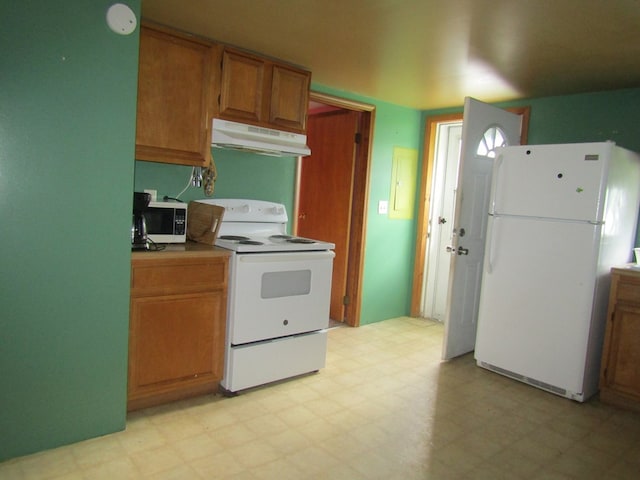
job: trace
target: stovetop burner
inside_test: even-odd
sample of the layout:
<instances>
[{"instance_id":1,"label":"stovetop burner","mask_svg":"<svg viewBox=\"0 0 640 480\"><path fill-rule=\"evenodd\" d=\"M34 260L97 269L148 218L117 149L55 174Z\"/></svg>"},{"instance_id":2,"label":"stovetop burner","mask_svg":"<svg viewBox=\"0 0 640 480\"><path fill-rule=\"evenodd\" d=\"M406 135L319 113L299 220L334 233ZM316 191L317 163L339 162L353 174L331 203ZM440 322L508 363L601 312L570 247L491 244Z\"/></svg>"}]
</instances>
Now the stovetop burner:
<instances>
[{"instance_id":1,"label":"stovetop burner","mask_svg":"<svg viewBox=\"0 0 640 480\"><path fill-rule=\"evenodd\" d=\"M287 242L291 243L300 244L311 244L316 243L316 241L311 239L305 238L295 237L287 240Z\"/></svg>"},{"instance_id":2,"label":"stovetop burner","mask_svg":"<svg viewBox=\"0 0 640 480\"><path fill-rule=\"evenodd\" d=\"M269 236L269 239L273 241L278 241L282 240L289 243L300 244L312 244L317 242L311 239L282 234L273 235Z\"/></svg>"},{"instance_id":3,"label":"stovetop burner","mask_svg":"<svg viewBox=\"0 0 640 480\"><path fill-rule=\"evenodd\" d=\"M218 237L223 240L237 241L241 241L246 240L246 241L250 240L249 237L236 235L223 235Z\"/></svg>"},{"instance_id":4,"label":"stovetop burner","mask_svg":"<svg viewBox=\"0 0 640 480\"><path fill-rule=\"evenodd\" d=\"M238 242L239 244L248 245L264 245L264 243L259 241L247 239L245 240L239 240Z\"/></svg>"},{"instance_id":5,"label":"stovetop burner","mask_svg":"<svg viewBox=\"0 0 640 480\"><path fill-rule=\"evenodd\" d=\"M249 237L238 235L223 235L218 238L220 239L238 243L244 245L263 245L264 243L260 241L250 239Z\"/></svg>"}]
</instances>

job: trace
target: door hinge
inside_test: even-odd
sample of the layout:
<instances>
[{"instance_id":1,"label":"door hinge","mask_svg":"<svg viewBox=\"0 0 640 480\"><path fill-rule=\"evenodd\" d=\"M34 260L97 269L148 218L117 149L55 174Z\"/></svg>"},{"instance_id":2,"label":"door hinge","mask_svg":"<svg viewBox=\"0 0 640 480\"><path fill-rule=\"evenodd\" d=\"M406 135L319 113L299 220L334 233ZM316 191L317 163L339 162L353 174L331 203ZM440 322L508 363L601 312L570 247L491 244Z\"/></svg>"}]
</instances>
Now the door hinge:
<instances>
[{"instance_id":1,"label":"door hinge","mask_svg":"<svg viewBox=\"0 0 640 480\"><path fill-rule=\"evenodd\" d=\"M349 305L350 303L350 297L347 295L346 294L343 298L343 305Z\"/></svg>"},{"instance_id":2,"label":"door hinge","mask_svg":"<svg viewBox=\"0 0 640 480\"><path fill-rule=\"evenodd\" d=\"M354 143L359 145L361 143L362 139L362 134L358 132L358 133L355 134Z\"/></svg>"}]
</instances>

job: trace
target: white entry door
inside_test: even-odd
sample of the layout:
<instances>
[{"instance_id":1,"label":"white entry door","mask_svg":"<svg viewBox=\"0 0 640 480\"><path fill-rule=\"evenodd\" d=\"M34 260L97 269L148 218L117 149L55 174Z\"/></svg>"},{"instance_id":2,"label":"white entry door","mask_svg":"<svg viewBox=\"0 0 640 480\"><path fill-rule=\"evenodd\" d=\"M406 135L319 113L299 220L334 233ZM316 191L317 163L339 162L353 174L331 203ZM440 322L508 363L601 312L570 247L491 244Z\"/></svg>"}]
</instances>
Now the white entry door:
<instances>
[{"instance_id":1,"label":"white entry door","mask_svg":"<svg viewBox=\"0 0 640 480\"><path fill-rule=\"evenodd\" d=\"M462 141L457 187L455 197L455 208L453 232L450 244L446 248L451 253L449 287L448 292L442 358L447 360L474 350L476 333L488 214L488 205L491 183L492 164L495 147L520 144L521 116L467 97L464 106Z\"/></svg>"}]
</instances>

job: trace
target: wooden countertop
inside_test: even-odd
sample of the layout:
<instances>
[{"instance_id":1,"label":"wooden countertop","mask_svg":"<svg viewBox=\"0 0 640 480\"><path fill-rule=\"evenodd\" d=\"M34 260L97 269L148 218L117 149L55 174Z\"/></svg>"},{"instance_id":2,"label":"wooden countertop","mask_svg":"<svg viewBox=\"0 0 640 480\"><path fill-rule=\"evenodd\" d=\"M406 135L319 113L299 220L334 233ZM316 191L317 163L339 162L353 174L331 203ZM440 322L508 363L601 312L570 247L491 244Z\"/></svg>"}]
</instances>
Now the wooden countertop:
<instances>
[{"instance_id":1,"label":"wooden countertop","mask_svg":"<svg viewBox=\"0 0 640 480\"><path fill-rule=\"evenodd\" d=\"M640 278L640 265L636 264L628 264L624 265L616 266L612 268L612 272L620 273L622 274L634 276Z\"/></svg>"},{"instance_id":2,"label":"wooden countertop","mask_svg":"<svg viewBox=\"0 0 640 480\"><path fill-rule=\"evenodd\" d=\"M148 259L156 260L161 258L165 259L170 258L201 257L205 256L208 257L223 256L227 257L231 255L231 251L210 245L196 242L187 241L186 243L180 244L161 244L166 247L161 250L137 251L132 251L131 259L136 261Z\"/></svg>"}]
</instances>

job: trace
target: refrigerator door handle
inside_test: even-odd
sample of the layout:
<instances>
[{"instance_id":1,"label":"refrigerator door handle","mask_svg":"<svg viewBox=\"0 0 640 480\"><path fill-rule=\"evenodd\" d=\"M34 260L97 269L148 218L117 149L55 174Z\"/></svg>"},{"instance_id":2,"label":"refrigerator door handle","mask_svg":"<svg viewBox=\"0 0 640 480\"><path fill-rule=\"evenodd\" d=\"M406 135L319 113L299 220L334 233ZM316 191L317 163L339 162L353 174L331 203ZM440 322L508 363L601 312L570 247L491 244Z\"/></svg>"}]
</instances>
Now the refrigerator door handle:
<instances>
[{"instance_id":1,"label":"refrigerator door handle","mask_svg":"<svg viewBox=\"0 0 640 480\"><path fill-rule=\"evenodd\" d=\"M488 229L486 242L488 246L488 252L486 252L486 273L491 274L493 270L493 253L494 249L493 238L493 234L498 218L491 214L489 215L493 218L493 222L492 227Z\"/></svg>"},{"instance_id":2,"label":"refrigerator door handle","mask_svg":"<svg viewBox=\"0 0 640 480\"><path fill-rule=\"evenodd\" d=\"M491 192L490 207L490 213L496 213L495 207L498 190L499 180L499 176L503 161L503 156L501 153L495 160L493 171L492 180Z\"/></svg>"}]
</instances>

